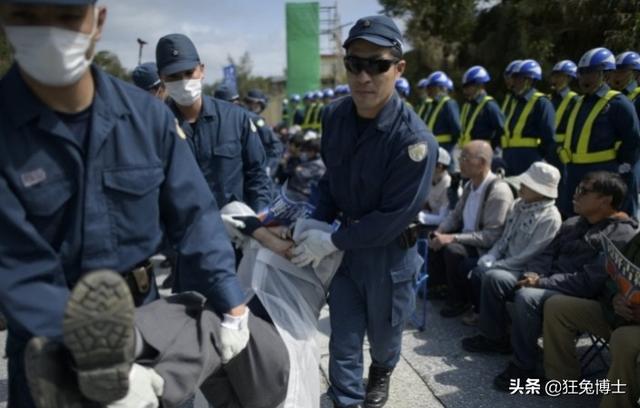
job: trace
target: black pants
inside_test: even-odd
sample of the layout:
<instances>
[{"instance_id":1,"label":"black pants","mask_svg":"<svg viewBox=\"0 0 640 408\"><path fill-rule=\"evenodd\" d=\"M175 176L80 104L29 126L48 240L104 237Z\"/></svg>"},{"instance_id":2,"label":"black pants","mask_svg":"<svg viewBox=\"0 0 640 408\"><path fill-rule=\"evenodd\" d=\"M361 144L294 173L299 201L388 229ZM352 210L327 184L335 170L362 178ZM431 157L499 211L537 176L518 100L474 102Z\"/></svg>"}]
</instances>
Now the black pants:
<instances>
[{"instance_id":1,"label":"black pants","mask_svg":"<svg viewBox=\"0 0 640 408\"><path fill-rule=\"evenodd\" d=\"M447 303L452 304L469 303L472 298L471 287L470 282L467 276L470 270L474 268L477 263L478 257L478 252L476 248L471 246L455 243L451 243L436 251L430 250L429 256L430 262L430 278L435 280L434 284L446 282L448 287L448 294Z\"/></svg>"}]
</instances>

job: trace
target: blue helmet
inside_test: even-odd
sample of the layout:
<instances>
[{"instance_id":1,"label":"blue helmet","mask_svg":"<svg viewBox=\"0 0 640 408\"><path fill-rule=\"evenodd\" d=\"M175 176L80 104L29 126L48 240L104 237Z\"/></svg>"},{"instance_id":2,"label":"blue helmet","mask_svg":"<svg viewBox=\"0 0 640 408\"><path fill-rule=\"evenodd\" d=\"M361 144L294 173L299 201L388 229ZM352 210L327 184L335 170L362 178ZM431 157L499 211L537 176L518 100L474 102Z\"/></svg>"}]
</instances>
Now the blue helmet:
<instances>
[{"instance_id":1,"label":"blue helmet","mask_svg":"<svg viewBox=\"0 0 640 408\"><path fill-rule=\"evenodd\" d=\"M302 100L301 99L299 94L292 94L290 98L290 101L294 103L298 103Z\"/></svg>"},{"instance_id":2,"label":"blue helmet","mask_svg":"<svg viewBox=\"0 0 640 408\"><path fill-rule=\"evenodd\" d=\"M334 93L333 89L329 88L327 88L323 90L323 98L334 98Z\"/></svg>"},{"instance_id":3,"label":"blue helmet","mask_svg":"<svg viewBox=\"0 0 640 408\"><path fill-rule=\"evenodd\" d=\"M323 92L321 90L317 90L313 92L313 98L314 100L318 100L323 98Z\"/></svg>"},{"instance_id":4,"label":"blue helmet","mask_svg":"<svg viewBox=\"0 0 640 408\"><path fill-rule=\"evenodd\" d=\"M626 51L616 56L616 69L630 68L636 71L640 71L640 55L633 51Z\"/></svg>"},{"instance_id":5,"label":"blue helmet","mask_svg":"<svg viewBox=\"0 0 640 408\"><path fill-rule=\"evenodd\" d=\"M451 92L452 91L454 90L454 84L452 80L448 76L446 86L447 90Z\"/></svg>"},{"instance_id":6,"label":"blue helmet","mask_svg":"<svg viewBox=\"0 0 640 408\"><path fill-rule=\"evenodd\" d=\"M477 65L478 66L473 66L466 71L463 76L462 80L463 86L471 84L483 84L487 83L492 79L484 67Z\"/></svg>"},{"instance_id":7,"label":"blue helmet","mask_svg":"<svg viewBox=\"0 0 640 408\"><path fill-rule=\"evenodd\" d=\"M532 59L526 59L517 64L514 68L513 66L512 74L517 74L529 78L536 80L542 80L542 71L540 66L538 62Z\"/></svg>"},{"instance_id":8,"label":"blue helmet","mask_svg":"<svg viewBox=\"0 0 640 408\"><path fill-rule=\"evenodd\" d=\"M427 81L426 86L436 86L447 87L447 82L448 78L447 76L444 72L440 71L435 71L428 76L426 80Z\"/></svg>"},{"instance_id":9,"label":"blue helmet","mask_svg":"<svg viewBox=\"0 0 640 408\"><path fill-rule=\"evenodd\" d=\"M562 60L554 65L552 72L562 73L572 77L576 79L577 73L577 67L575 63L570 60Z\"/></svg>"},{"instance_id":10,"label":"blue helmet","mask_svg":"<svg viewBox=\"0 0 640 408\"><path fill-rule=\"evenodd\" d=\"M427 78L423 78L421 79L420 79L417 85L418 90L419 89L423 89L426 88L427 84Z\"/></svg>"},{"instance_id":11,"label":"blue helmet","mask_svg":"<svg viewBox=\"0 0 640 408\"><path fill-rule=\"evenodd\" d=\"M314 98L314 93L311 91L307 91L303 96L303 100L313 100Z\"/></svg>"},{"instance_id":12,"label":"blue helmet","mask_svg":"<svg viewBox=\"0 0 640 408\"><path fill-rule=\"evenodd\" d=\"M523 61L518 59L517 59L512 61L506 66L506 67L504 71L504 75L507 76L512 74L513 72L515 67Z\"/></svg>"},{"instance_id":13,"label":"blue helmet","mask_svg":"<svg viewBox=\"0 0 640 408\"><path fill-rule=\"evenodd\" d=\"M343 84L338 84L334 89L334 95L337 96L341 96L346 94L346 91Z\"/></svg>"},{"instance_id":14,"label":"blue helmet","mask_svg":"<svg viewBox=\"0 0 640 408\"><path fill-rule=\"evenodd\" d=\"M611 51L606 48L601 47L595 48L588 51L580 58L578 65L579 70L597 70L608 71L616 69L616 62L614 56Z\"/></svg>"},{"instance_id":15,"label":"blue helmet","mask_svg":"<svg viewBox=\"0 0 640 408\"><path fill-rule=\"evenodd\" d=\"M406 78L402 77L401 77L396 80L395 84L395 88L397 92L401 95L407 98L410 94L410 86L409 82Z\"/></svg>"}]
</instances>

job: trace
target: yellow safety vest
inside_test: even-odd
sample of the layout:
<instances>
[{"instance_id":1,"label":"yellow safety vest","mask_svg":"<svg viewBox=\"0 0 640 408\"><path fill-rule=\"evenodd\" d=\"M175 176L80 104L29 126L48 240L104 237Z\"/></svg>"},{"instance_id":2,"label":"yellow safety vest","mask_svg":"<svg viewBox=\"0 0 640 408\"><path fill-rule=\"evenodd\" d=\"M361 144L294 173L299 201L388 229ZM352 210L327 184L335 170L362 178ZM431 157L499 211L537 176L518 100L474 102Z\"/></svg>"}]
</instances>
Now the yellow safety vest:
<instances>
[{"instance_id":1,"label":"yellow safety vest","mask_svg":"<svg viewBox=\"0 0 640 408\"><path fill-rule=\"evenodd\" d=\"M540 144L541 140L539 137L523 136L522 132L537 100L542 96L545 95L540 92L534 92L522 111L521 111L512 133L509 129L509 126L513 117L517 103L515 99L511 105L510 112L506 120L505 131L501 139L501 145L503 149L508 148L523 148L521 147L535 148Z\"/></svg>"},{"instance_id":2,"label":"yellow safety vest","mask_svg":"<svg viewBox=\"0 0 640 408\"><path fill-rule=\"evenodd\" d=\"M315 112L317 105L316 103L313 103L307 107L305 111L305 114L302 126L303 129L312 129L313 127L313 121L315 118Z\"/></svg>"},{"instance_id":3,"label":"yellow safety vest","mask_svg":"<svg viewBox=\"0 0 640 408\"><path fill-rule=\"evenodd\" d=\"M501 111L506 115L507 114L507 110L512 101L512 96L511 92L508 92L503 102L501 107Z\"/></svg>"},{"instance_id":4,"label":"yellow safety vest","mask_svg":"<svg viewBox=\"0 0 640 408\"><path fill-rule=\"evenodd\" d=\"M576 118L584 100L584 96L580 96L571 113L567 126L567 131L563 146L558 149L558 155L563 163L589 164L610 161L616 159L619 143L615 143L613 148L595 152L588 152L589 143L593 124L598 115L611 99L621 92L610 90L598 100L590 112L580 131L578 143L575 151L571 150L572 141Z\"/></svg>"},{"instance_id":5,"label":"yellow safety vest","mask_svg":"<svg viewBox=\"0 0 640 408\"><path fill-rule=\"evenodd\" d=\"M312 121L311 126L312 129L319 132L321 127L321 114L323 109L325 105L322 103L318 103L315 110Z\"/></svg>"},{"instance_id":6,"label":"yellow safety vest","mask_svg":"<svg viewBox=\"0 0 640 408\"><path fill-rule=\"evenodd\" d=\"M558 107L555 117L555 127L556 131L561 123L567 108L570 102L570 101L578 94L572 91L568 91ZM556 143L560 144L564 143L566 133L561 133L563 134L556 133L555 138Z\"/></svg>"},{"instance_id":7,"label":"yellow safety vest","mask_svg":"<svg viewBox=\"0 0 640 408\"><path fill-rule=\"evenodd\" d=\"M433 103L433 99L428 98L426 99L420 103L416 112L419 117L424 120L427 116L430 110L431 104Z\"/></svg>"},{"instance_id":8,"label":"yellow safety vest","mask_svg":"<svg viewBox=\"0 0 640 408\"><path fill-rule=\"evenodd\" d=\"M443 96L436 106L430 114L427 125L430 130L434 132L434 128L436 122L441 110L447 101L451 99L449 96ZM447 143L451 143L453 139L451 134L434 134L439 144Z\"/></svg>"},{"instance_id":9,"label":"yellow safety vest","mask_svg":"<svg viewBox=\"0 0 640 408\"><path fill-rule=\"evenodd\" d=\"M463 147L472 140L471 136L471 132L475 124L476 119L478 115L482 109L489 101L494 99L491 96L485 95L481 102L477 105L471 116L468 121L469 112L471 108L471 103L467 102L463 105L461 115L462 135L458 143L460 147Z\"/></svg>"},{"instance_id":10,"label":"yellow safety vest","mask_svg":"<svg viewBox=\"0 0 640 408\"><path fill-rule=\"evenodd\" d=\"M628 95L629 101L630 99L633 103L634 102L636 98L640 95L640 87L638 87Z\"/></svg>"}]
</instances>

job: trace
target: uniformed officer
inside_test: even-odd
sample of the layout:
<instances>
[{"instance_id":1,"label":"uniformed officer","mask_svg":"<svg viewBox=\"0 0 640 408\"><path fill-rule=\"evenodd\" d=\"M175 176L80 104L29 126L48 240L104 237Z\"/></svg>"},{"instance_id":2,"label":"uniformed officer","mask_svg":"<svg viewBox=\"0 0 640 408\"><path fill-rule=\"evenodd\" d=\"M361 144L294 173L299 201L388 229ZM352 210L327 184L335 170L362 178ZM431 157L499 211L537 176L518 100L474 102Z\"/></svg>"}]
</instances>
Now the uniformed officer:
<instances>
[{"instance_id":1,"label":"uniformed officer","mask_svg":"<svg viewBox=\"0 0 640 408\"><path fill-rule=\"evenodd\" d=\"M159 77L155 62L148 62L140 65L135 68L132 73L132 79L134 84L140 88L150 93L161 100L164 100L165 96L165 89Z\"/></svg>"},{"instance_id":2,"label":"uniformed officer","mask_svg":"<svg viewBox=\"0 0 640 408\"><path fill-rule=\"evenodd\" d=\"M295 125L302 125L304 118L304 109L300 106L301 102L300 94L292 94L290 98L290 110L294 113L290 116L291 122L286 124L289 127Z\"/></svg>"},{"instance_id":3,"label":"uniformed officer","mask_svg":"<svg viewBox=\"0 0 640 408\"><path fill-rule=\"evenodd\" d=\"M336 99L347 95L350 93L349 88L349 86L345 84L340 84L335 87L334 92Z\"/></svg>"},{"instance_id":4,"label":"uniformed officer","mask_svg":"<svg viewBox=\"0 0 640 408\"><path fill-rule=\"evenodd\" d=\"M321 132L322 113L325 105L323 101L324 94L322 90L315 90L314 95L315 104L316 104L312 119L311 126L312 124L312 130L320 134Z\"/></svg>"},{"instance_id":5,"label":"uniformed officer","mask_svg":"<svg viewBox=\"0 0 640 408\"><path fill-rule=\"evenodd\" d=\"M460 137L461 129L458 104L455 100L449 97L447 93L448 81L449 79L446 74L441 71L434 71L427 79L426 89L428 96L433 102L433 107L425 118L427 126L434 135L440 146L450 152Z\"/></svg>"},{"instance_id":6,"label":"uniformed officer","mask_svg":"<svg viewBox=\"0 0 640 408\"><path fill-rule=\"evenodd\" d=\"M414 306L413 282L421 262L415 245L401 238L408 225L417 215L426 200L437 156L437 143L418 116L394 92L395 81L404 73L406 63L402 58L402 37L396 25L387 16L373 16L359 19L351 29L345 42L346 54L344 61L352 94L329 106L323 121L322 154L327 170L319 185L319 201L313 217L329 223L341 219L341 228L332 234L311 230L304 234L296 245L294 262L299 265L318 264L323 257L337 250L345 251L344 259L331 283L329 300L331 324L330 357L330 387L328 394L338 407L383 407L387 399L390 376L400 356L402 329ZM366 391L363 385L363 340L366 332L369 340L372 360Z\"/></svg>"},{"instance_id":7,"label":"uniformed officer","mask_svg":"<svg viewBox=\"0 0 640 408\"><path fill-rule=\"evenodd\" d=\"M419 100L420 101L415 111L418 115L426 123L426 118L430 112L433 105L433 99L429 98L428 93L426 89L427 85L427 78L424 78L419 81L417 85Z\"/></svg>"},{"instance_id":8,"label":"uniformed officer","mask_svg":"<svg viewBox=\"0 0 640 408\"><path fill-rule=\"evenodd\" d=\"M517 59L510 62L506 67L503 74L503 78L505 86L505 96L501 105L501 109L505 117L508 113L508 109L513 98L512 88L513 84L512 74L514 69L522 60Z\"/></svg>"},{"instance_id":9,"label":"uniformed officer","mask_svg":"<svg viewBox=\"0 0 640 408\"><path fill-rule=\"evenodd\" d=\"M639 117L640 117L640 88L638 85L637 78L640 73L640 55L633 51L627 51L620 54L616 57L616 68L611 74L609 84L613 89L621 92L629 98L633 104Z\"/></svg>"},{"instance_id":10,"label":"uniformed officer","mask_svg":"<svg viewBox=\"0 0 640 408\"><path fill-rule=\"evenodd\" d=\"M202 84L204 73L204 66L194 45L189 38L181 34L171 34L160 38L156 48L156 60L161 78L165 84L169 98L168 104L176 117L183 131L219 207L223 207L231 201L243 201L257 212L269 205L271 195L270 182L265 170L265 153L255 126L247 112L239 107L202 94Z\"/></svg>"},{"instance_id":11,"label":"uniformed officer","mask_svg":"<svg viewBox=\"0 0 640 408\"><path fill-rule=\"evenodd\" d=\"M409 81L405 77L401 77L396 80L395 86L396 90L405 104L413 109L412 104L407 100L410 95L410 91L411 89Z\"/></svg>"},{"instance_id":12,"label":"uniformed officer","mask_svg":"<svg viewBox=\"0 0 640 408\"><path fill-rule=\"evenodd\" d=\"M214 98L238 105L240 105L240 99L239 95L236 90L232 87L226 84L222 84L215 89L214 94Z\"/></svg>"},{"instance_id":13,"label":"uniformed officer","mask_svg":"<svg viewBox=\"0 0 640 408\"><path fill-rule=\"evenodd\" d=\"M549 77L549 81L552 92L550 98L555 110L555 136L556 148L563 145L565 137L567 125L570 113L578 99L578 94L570 89L570 82L577 77L577 67L574 62L567 60L563 60L555 64ZM555 158L550 161L551 164L558 168L561 174L561 178L558 185L558 191L563 192L566 187L566 172L565 165L555 154ZM569 197L561 194L557 200L559 209L569 208L568 203L561 202ZM564 218L568 214L562 214Z\"/></svg>"},{"instance_id":14,"label":"uniformed officer","mask_svg":"<svg viewBox=\"0 0 640 408\"><path fill-rule=\"evenodd\" d=\"M316 96L314 91L310 91L305 93L303 97L304 111L304 118L301 126L303 130L315 130L315 126L314 122L318 105L316 101Z\"/></svg>"},{"instance_id":15,"label":"uniformed officer","mask_svg":"<svg viewBox=\"0 0 640 408\"><path fill-rule=\"evenodd\" d=\"M543 158L549 162L554 160L556 156L555 133L555 112L549 98L534 87L534 81L542 80L541 67L535 60L525 59L515 66L511 72L513 101L509 104L503 135L501 139L501 146L503 150L503 158L506 163L506 176L523 174L533 162L539 161Z\"/></svg>"},{"instance_id":16,"label":"uniformed officer","mask_svg":"<svg viewBox=\"0 0 640 408\"><path fill-rule=\"evenodd\" d=\"M632 170L639 157L640 135L638 120L631 102L619 92L609 88L605 81L605 74L615 69L615 60L613 55L607 48L595 48L584 54L578 64L578 82L583 95L577 101L569 116L564 144L558 150L560 159L566 164L567 182L564 192L565 197L563 201L568 208L560 209L566 214L573 214L573 210L568 207L575 189L585 174L592 171L602 170L619 173L625 180L629 189L622 209L631 215L635 215L637 206L637 189Z\"/></svg>"},{"instance_id":17,"label":"uniformed officer","mask_svg":"<svg viewBox=\"0 0 640 408\"><path fill-rule=\"evenodd\" d=\"M487 71L481 66L473 66L465 72L462 79L463 93L466 100L461 109L461 117L462 133L459 144L462 149L470 140L480 139L489 141L494 149L499 146L505 120L501 110L493 98L486 93L485 86L491 79Z\"/></svg>"},{"instance_id":18,"label":"uniformed officer","mask_svg":"<svg viewBox=\"0 0 640 408\"><path fill-rule=\"evenodd\" d=\"M323 104L326 106L332 102L335 98L335 94L333 89L329 88L327 88L323 90Z\"/></svg>"},{"instance_id":19,"label":"uniformed officer","mask_svg":"<svg viewBox=\"0 0 640 408\"><path fill-rule=\"evenodd\" d=\"M34 336L44 336L60 343L63 333L63 315L71 287L88 271L106 268L118 271L133 290L136 303L141 304L154 297L153 281L148 260L157 250L166 234L179 251L181 265L190 271L181 278L181 289L200 291L206 296L212 309L245 320L248 312L243 303L244 295L235 275L233 252L213 198L174 117L164 104L137 88L108 75L91 64L96 41L100 38L106 17L106 8L95 6L95 0L5 0L0 3L0 22L14 53L15 63L0 83L0 220L0 309L7 315L9 328L6 346L9 376L9 407L34 407L25 379L24 345ZM123 357L115 352L132 340L129 332L110 331L108 344L94 332L87 330L80 342L73 345L67 342L69 333L65 327L65 341L75 358L77 350L99 347L116 362ZM91 373L76 357L75 372L79 378L101 380L113 390L122 390L128 383L113 372ZM222 346L234 346L239 353L237 340L227 339ZM51 394L45 397L52 405L61 400Z\"/></svg>"}]
</instances>

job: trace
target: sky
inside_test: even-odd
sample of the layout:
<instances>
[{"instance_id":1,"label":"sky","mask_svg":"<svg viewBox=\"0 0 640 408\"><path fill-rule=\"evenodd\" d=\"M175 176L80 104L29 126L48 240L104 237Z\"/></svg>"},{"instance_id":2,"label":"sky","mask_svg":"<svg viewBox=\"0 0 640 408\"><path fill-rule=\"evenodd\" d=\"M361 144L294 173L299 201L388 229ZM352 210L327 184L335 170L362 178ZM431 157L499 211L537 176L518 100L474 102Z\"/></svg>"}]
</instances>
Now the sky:
<instances>
[{"instance_id":1,"label":"sky","mask_svg":"<svg viewBox=\"0 0 640 408\"><path fill-rule=\"evenodd\" d=\"M227 64L227 55L237 59L248 50L253 63L253 74L263 76L282 76L286 67L286 43L285 0L192 0L188 1L164 0L100 0L98 4L107 7L108 16L102 39L98 44L98 50L107 50L115 53L125 68L132 70L138 63L138 37L149 43L143 48L143 62L155 60L155 46L159 38L170 33L182 33L188 35L194 42L205 65L205 82L213 82L222 78L222 67ZM379 13L382 8L376 0L330 0L319 2L321 6L337 5L342 24L353 23L360 17ZM343 38L347 38L348 26L343 29ZM400 27L404 26L401 21L397 21Z\"/></svg>"}]
</instances>

